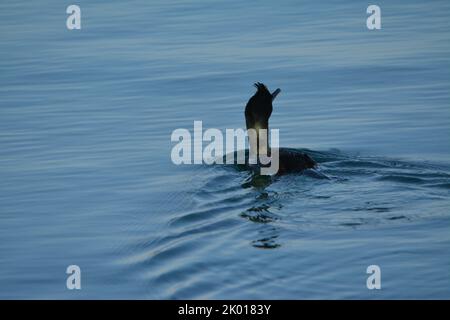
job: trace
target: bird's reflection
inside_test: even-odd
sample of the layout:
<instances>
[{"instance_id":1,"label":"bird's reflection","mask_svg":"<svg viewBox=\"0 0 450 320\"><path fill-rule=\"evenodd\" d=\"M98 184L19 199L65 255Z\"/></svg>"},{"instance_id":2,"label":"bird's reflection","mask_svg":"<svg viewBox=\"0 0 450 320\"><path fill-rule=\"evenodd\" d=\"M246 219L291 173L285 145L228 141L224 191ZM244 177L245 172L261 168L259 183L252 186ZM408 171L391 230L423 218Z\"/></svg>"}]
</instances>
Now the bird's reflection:
<instances>
[{"instance_id":1,"label":"bird's reflection","mask_svg":"<svg viewBox=\"0 0 450 320\"><path fill-rule=\"evenodd\" d=\"M259 190L263 190L271 184L273 180L272 176L267 175L263 175L255 174L255 173L251 175L246 179L245 179L241 186L244 188L251 188L251 187L255 188Z\"/></svg>"},{"instance_id":2,"label":"bird's reflection","mask_svg":"<svg viewBox=\"0 0 450 320\"><path fill-rule=\"evenodd\" d=\"M272 178L269 176L265 176L253 174L245 180L242 186L245 188L254 187L258 193L255 198L256 202L250 207L240 214L241 217L251 222L260 224L257 239L251 241L251 245L256 248L263 249L274 249L280 247L281 245L278 240L281 230L272 224L281 218L278 215L272 212L274 209L278 210L282 208L282 205L278 203L276 197L277 193L267 191L264 189L272 183Z\"/></svg>"},{"instance_id":3,"label":"bird's reflection","mask_svg":"<svg viewBox=\"0 0 450 320\"><path fill-rule=\"evenodd\" d=\"M271 224L280 218L273 214L269 210L271 206L264 204L259 207L252 207L248 209L239 216L246 219L251 222L261 224L257 239L251 241L252 246L256 248L270 249L277 248L281 246L277 240L280 233L280 229Z\"/></svg>"},{"instance_id":4,"label":"bird's reflection","mask_svg":"<svg viewBox=\"0 0 450 320\"><path fill-rule=\"evenodd\" d=\"M281 246L282 245L277 242L277 238L280 236L276 233L278 232L276 228L274 228L270 231L275 233L272 235L265 236L260 239L259 239L252 241L252 246L256 248L263 249L273 249L277 248Z\"/></svg>"}]
</instances>

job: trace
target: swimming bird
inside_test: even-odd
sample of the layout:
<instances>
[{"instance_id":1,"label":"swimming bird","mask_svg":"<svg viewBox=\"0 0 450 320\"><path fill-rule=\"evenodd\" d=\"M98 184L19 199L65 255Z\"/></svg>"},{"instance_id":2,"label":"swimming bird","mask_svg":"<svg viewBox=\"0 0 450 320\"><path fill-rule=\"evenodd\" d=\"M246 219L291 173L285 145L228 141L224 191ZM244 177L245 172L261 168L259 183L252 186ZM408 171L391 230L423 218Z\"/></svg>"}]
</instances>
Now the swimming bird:
<instances>
[{"instance_id":1,"label":"swimming bird","mask_svg":"<svg viewBox=\"0 0 450 320\"><path fill-rule=\"evenodd\" d=\"M250 155L271 155L271 150L268 141L269 123L269 119L272 113L273 107L272 102L281 91L278 87L272 94L263 83L258 82L253 85L257 88L256 93L250 98L245 108L246 130L253 129L257 132L256 139L249 139L250 149ZM309 168L314 168L317 164L313 159L303 152L290 148L279 148L279 164L278 175L293 172L299 172ZM261 129L267 129L261 133L261 137L259 133Z\"/></svg>"}]
</instances>

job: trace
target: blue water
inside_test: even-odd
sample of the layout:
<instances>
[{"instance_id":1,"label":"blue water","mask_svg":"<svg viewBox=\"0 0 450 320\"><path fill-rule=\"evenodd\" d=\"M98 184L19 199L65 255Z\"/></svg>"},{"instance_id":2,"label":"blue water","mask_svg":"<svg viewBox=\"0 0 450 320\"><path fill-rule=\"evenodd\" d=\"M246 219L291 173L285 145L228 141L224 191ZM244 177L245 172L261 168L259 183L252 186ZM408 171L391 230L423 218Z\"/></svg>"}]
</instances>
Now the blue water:
<instances>
[{"instance_id":1,"label":"blue water","mask_svg":"<svg viewBox=\"0 0 450 320\"><path fill-rule=\"evenodd\" d=\"M143 1L76 1L82 12L82 30L68 31L65 11L70 1L44 0L38 3L27 1L1 1L0 14L0 298L57 298L234 299L383 298L450 298L450 19L450 1L376 1L382 12L382 30L369 31L366 27L366 4L349 1ZM241 128L245 126L243 110L257 80L283 90L274 103L271 126L280 130L280 146L304 149L321 164L318 170L331 179L321 179L307 174L287 175L268 181L228 166L175 166L170 158L172 131L178 128L193 130L194 120L202 120L205 128ZM67 290L65 268L74 263L82 269L82 290ZM375 263L381 267L382 290L366 289L366 267Z\"/></svg>"}]
</instances>

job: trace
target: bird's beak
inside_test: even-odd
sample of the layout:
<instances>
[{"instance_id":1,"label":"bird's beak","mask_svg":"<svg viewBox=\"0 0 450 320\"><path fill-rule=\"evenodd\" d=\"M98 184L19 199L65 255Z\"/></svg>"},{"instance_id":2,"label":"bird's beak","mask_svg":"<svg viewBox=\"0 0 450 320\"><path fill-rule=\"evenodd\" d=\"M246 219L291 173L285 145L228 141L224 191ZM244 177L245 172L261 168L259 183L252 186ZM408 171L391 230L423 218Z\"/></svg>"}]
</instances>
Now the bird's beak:
<instances>
[{"instance_id":1,"label":"bird's beak","mask_svg":"<svg viewBox=\"0 0 450 320\"><path fill-rule=\"evenodd\" d=\"M281 90L282 89L278 88L271 94L272 96L272 102L276 97L281 91Z\"/></svg>"}]
</instances>

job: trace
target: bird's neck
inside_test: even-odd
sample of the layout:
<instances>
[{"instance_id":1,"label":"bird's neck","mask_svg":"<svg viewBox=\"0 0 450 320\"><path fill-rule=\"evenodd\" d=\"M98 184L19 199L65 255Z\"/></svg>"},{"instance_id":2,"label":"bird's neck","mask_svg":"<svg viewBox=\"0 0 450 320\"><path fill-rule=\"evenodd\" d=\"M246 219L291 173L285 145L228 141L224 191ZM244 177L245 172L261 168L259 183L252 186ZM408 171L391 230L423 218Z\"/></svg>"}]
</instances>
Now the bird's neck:
<instances>
[{"instance_id":1,"label":"bird's neck","mask_svg":"<svg viewBox=\"0 0 450 320\"><path fill-rule=\"evenodd\" d=\"M264 128L257 126L248 130L249 146L250 152L250 158L257 158L262 155L263 156L267 156L270 151L268 140L268 128Z\"/></svg>"}]
</instances>

